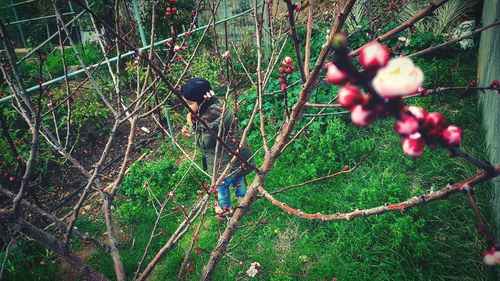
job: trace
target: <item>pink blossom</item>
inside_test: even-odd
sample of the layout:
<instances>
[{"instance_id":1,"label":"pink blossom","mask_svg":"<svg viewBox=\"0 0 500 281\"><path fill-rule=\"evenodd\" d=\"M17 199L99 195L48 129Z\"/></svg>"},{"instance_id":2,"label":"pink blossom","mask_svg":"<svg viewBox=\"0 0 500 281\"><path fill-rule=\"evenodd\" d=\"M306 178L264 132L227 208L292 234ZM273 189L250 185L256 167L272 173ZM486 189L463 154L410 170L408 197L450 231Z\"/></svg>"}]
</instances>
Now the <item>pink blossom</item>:
<instances>
[{"instance_id":1,"label":"pink blossom","mask_svg":"<svg viewBox=\"0 0 500 281\"><path fill-rule=\"evenodd\" d=\"M442 134L443 140L447 145L452 146L456 146L460 144L462 140L462 131L459 127L452 125L450 126L449 126L444 130Z\"/></svg>"},{"instance_id":2,"label":"pink blossom","mask_svg":"<svg viewBox=\"0 0 500 281\"><path fill-rule=\"evenodd\" d=\"M375 110L370 110L363 107L363 106L359 104L354 106L351 110L351 119L354 124L359 127L363 127L368 125L373 122L374 118L375 118L376 112Z\"/></svg>"},{"instance_id":3,"label":"pink blossom","mask_svg":"<svg viewBox=\"0 0 500 281\"><path fill-rule=\"evenodd\" d=\"M382 96L387 98L410 95L415 93L425 78L420 68L414 65L411 59L404 57L391 59L384 68L379 69L375 77L372 82L374 89Z\"/></svg>"},{"instance_id":4,"label":"pink blossom","mask_svg":"<svg viewBox=\"0 0 500 281\"><path fill-rule=\"evenodd\" d=\"M351 85L347 85L339 89L338 101L341 106L345 108L350 108L354 106L355 105L360 103L362 99L362 96L358 88L358 87Z\"/></svg>"},{"instance_id":5,"label":"pink blossom","mask_svg":"<svg viewBox=\"0 0 500 281\"><path fill-rule=\"evenodd\" d=\"M388 63L389 59L389 52L386 46L382 45L375 41L372 41L366 45L361 49L359 61L362 66L367 69L377 69L384 66Z\"/></svg>"},{"instance_id":6,"label":"pink blossom","mask_svg":"<svg viewBox=\"0 0 500 281\"><path fill-rule=\"evenodd\" d=\"M349 79L349 77L348 73L341 70L336 67L333 63L330 63L326 65L327 68L326 81L331 84L342 84L346 83Z\"/></svg>"},{"instance_id":7,"label":"pink blossom","mask_svg":"<svg viewBox=\"0 0 500 281\"><path fill-rule=\"evenodd\" d=\"M419 124L418 120L414 117L409 115L404 115L401 119L397 120L395 124L395 129L398 134L403 135L410 135L419 131Z\"/></svg>"},{"instance_id":8,"label":"pink blossom","mask_svg":"<svg viewBox=\"0 0 500 281\"><path fill-rule=\"evenodd\" d=\"M253 278L254 277L258 274L260 267L260 263L256 262L252 262L250 267L246 272L248 276Z\"/></svg>"},{"instance_id":9,"label":"pink blossom","mask_svg":"<svg viewBox=\"0 0 500 281\"><path fill-rule=\"evenodd\" d=\"M420 133L415 133L407 137L405 137L402 141L402 147L404 154L411 156L414 158L416 158L420 157L423 153L423 149L425 145L425 142Z\"/></svg>"}]
</instances>

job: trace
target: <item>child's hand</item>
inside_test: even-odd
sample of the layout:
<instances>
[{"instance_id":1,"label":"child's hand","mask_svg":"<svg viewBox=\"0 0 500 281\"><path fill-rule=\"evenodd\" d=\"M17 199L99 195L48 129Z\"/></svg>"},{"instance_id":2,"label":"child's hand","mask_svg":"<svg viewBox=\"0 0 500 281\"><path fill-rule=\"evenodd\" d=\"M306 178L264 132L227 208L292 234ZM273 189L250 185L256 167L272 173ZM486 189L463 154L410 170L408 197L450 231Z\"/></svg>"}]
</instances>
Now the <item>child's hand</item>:
<instances>
[{"instance_id":1,"label":"child's hand","mask_svg":"<svg viewBox=\"0 0 500 281\"><path fill-rule=\"evenodd\" d=\"M187 125L191 126L193 125L192 120L192 118L191 113L188 113L187 116Z\"/></svg>"},{"instance_id":2,"label":"child's hand","mask_svg":"<svg viewBox=\"0 0 500 281\"><path fill-rule=\"evenodd\" d=\"M182 127L181 132L184 136L189 138L190 137L192 136L190 135L188 126L183 126L183 129Z\"/></svg>"}]
</instances>

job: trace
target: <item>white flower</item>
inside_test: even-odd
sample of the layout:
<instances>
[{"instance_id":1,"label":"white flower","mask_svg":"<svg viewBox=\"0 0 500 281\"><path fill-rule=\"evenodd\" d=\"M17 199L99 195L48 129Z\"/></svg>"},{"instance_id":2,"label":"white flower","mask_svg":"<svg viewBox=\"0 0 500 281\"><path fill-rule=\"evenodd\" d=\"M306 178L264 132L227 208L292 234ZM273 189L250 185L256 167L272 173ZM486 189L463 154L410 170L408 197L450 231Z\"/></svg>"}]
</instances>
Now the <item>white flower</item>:
<instances>
[{"instance_id":1,"label":"white flower","mask_svg":"<svg viewBox=\"0 0 500 281\"><path fill-rule=\"evenodd\" d=\"M246 272L248 276L253 278L254 277L258 274L258 270L260 269L260 263L256 262L252 262L250 267Z\"/></svg>"},{"instance_id":2,"label":"white flower","mask_svg":"<svg viewBox=\"0 0 500 281\"><path fill-rule=\"evenodd\" d=\"M489 253L485 255L483 260L485 264L490 265L500 265L500 251L496 251L493 253Z\"/></svg>"},{"instance_id":3,"label":"white flower","mask_svg":"<svg viewBox=\"0 0 500 281\"><path fill-rule=\"evenodd\" d=\"M419 67L415 66L410 58L402 57L396 58L389 61L386 67L380 69L372 81L374 89L381 95L388 98L393 97L404 96L416 93L417 89L422 83L424 79L423 73Z\"/></svg>"}]
</instances>

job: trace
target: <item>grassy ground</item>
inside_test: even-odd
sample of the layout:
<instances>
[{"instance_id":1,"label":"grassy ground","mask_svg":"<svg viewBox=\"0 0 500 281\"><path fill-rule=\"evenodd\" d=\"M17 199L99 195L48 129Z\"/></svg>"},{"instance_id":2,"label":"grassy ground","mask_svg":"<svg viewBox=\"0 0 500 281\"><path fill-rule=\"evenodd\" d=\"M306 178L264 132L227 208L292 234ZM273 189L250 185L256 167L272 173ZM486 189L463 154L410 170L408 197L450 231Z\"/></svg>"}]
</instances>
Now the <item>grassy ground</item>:
<instances>
[{"instance_id":1,"label":"grassy ground","mask_svg":"<svg viewBox=\"0 0 500 281\"><path fill-rule=\"evenodd\" d=\"M228 258L222 259L215 273L214 280L233 280L244 276L251 262L259 262L263 268L273 273L261 273L259 280L298 280L303 278L286 274L296 274L318 279L363 280L494 280L492 269L482 264L480 252L486 247L484 238L475 233L475 216L465 195L457 194L448 199L402 212L386 214L352 221L328 222L306 220L291 216L263 200L258 200L242 224L246 226L237 233L229 247L237 245L230 254L245 263L243 267ZM309 213L319 212L328 214L378 206L388 202L396 202L443 187L447 184L462 180L474 173L476 169L460 159L450 158L445 150L426 150L422 158L414 160L401 154L400 138L393 130L393 120L381 120L366 129L358 129L348 122L348 116L339 116L323 120L307 137L302 138L281 157L267 179L265 188L270 191L339 170L345 165L353 165L374 146L374 151L368 160L355 172L326 181L297 188L277 196L279 200ZM147 181L158 196L163 197L187 169L187 162L175 167L174 159L179 155L170 151L166 143L163 158L138 165L123 184L128 199L117 202L120 227L129 239L122 239L121 251L129 275L133 273L150 233L155 217L155 210L147 206L148 193L141 185ZM440 110L450 123L460 125L464 131L464 149L484 159L481 126L476 93L453 92L438 96L415 99L410 102L423 106L429 111ZM164 259L154 271L151 280L173 280L177 275L179 267L192 236L191 231ZM198 246L211 251L224 227L213 219L210 214L203 224ZM448 77L461 77L454 83L463 84L474 77L473 65L457 67L453 61L440 61L440 67L449 67L438 83L446 86ZM176 202L169 204L167 210L176 205L191 206L195 201L197 186L190 171L189 176L177 192ZM180 213L168 213L159 224L167 235L158 237L153 241L152 254L158 250L183 217ZM192 272L188 274L192 280L197 279L207 258L207 254L196 255L193 250L191 254ZM97 269L113 276L111 259L98 252L92 260ZM477 196L484 213L489 214L487 184L478 187ZM432 61L422 62L428 73L437 71ZM263 219L269 222L256 227L248 225Z\"/></svg>"},{"instance_id":2,"label":"grassy ground","mask_svg":"<svg viewBox=\"0 0 500 281\"><path fill-rule=\"evenodd\" d=\"M244 262L242 266L228 258L223 258L217 267L213 280L234 280L244 276L251 262L259 262L266 271L256 277L260 280L301 280L307 277L324 280L396 280L494 280L493 270L482 263L480 252L486 248L485 239L475 233L476 221L468 199L461 193L447 199L402 212L385 214L351 221L327 222L305 220L287 214L262 199L258 200L242 223L243 228L239 230L229 246L232 256ZM349 121L349 115L324 118L310 128L310 134L301 138L284 153L267 179L265 187L269 191L341 170L344 165L352 165L374 147L374 151L364 164L354 172L337 178L297 188L276 196L279 200L309 213L319 212L328 214L378 206L388 202L397 202L444 187L449 183L457 182L475 173L475 168L459 159L452 158L443 150L426 150L423 157L414 160L402 154L400 137L393 130L393 120L380 120L365 129L355 128ZM164 145L148 159L134 166L120 188L120 193L115 203L120 249L128 277L132 276L146 244L156 217L153 194L162 201L186 172L187 176L176 190L176 199L167 205L165 215L158 223L166 235L159 234L153 241L147 261L158 251L183 218L182 213L170 211L173 206L193 206L196 201L198 176L171 146L166 140ZM450 123L460 125L464 132L463 148L474 155L485 159L477 93L451 92L436 96L414 99L410 103L422 106L429 111L441 111ZM428 85L467 85L475 76L476 63L469 61L474 55L464 53L454 58L435 60L416 60L426 75ZM45 257L38 252L44 252L38 247L29 254L33 261L19 260L9 261L14 269L23 263L28 264L32 274L14 276L11 270L7 278L19 280L50 280L61 274L52 255ZM174 280L192 237L192 230L166 256L154 271L150 280ZM202 226L197 247L211 251L226 225L217 223L210 212ZM113 279L113 266L109 255L96 250L90 259L91 265ZM78 225L80 229L99 236L106 231L99 216L90 219L81 218ZM192 272L188 273L190 280L197 280L209 256L203 253L197 256L193 250L190 261ZM476 196L485 216L489 214L488 184L478 186ZM334 95L333 90L320 90L313 97L318 103ZM258 148L258 132L253 132L250 139L254 148ZM88 250L88 246L84 248L75 240L76 250ZM256 226L265 218L267 223ZM147 181L149 189L142 187Z\"/></svg>"}]
</instances>

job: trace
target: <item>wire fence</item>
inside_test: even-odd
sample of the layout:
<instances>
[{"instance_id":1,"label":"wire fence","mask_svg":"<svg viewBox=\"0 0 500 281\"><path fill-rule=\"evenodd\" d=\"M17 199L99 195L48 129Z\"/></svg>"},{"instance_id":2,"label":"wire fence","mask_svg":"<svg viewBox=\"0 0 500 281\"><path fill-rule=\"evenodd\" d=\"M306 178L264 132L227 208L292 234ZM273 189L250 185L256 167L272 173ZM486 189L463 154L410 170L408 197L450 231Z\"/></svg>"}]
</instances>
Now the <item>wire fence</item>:
<instances>
[{"instance_id":1,"label":"wire fence","mask_svg":"<svg viewBox=\"0 0 500 281\"><path fill-rule=\"evenodd\" d=\"M37 46L42 42L46 41L49 37L57 31L57 26L56 17L53 11L51 1L44 1L30 0L26 1L6 0L0 0L0 15L10 37L16 48L32 48ZM68 2L63 1L57 4L65 20L69 21L73 17L77 14L74 7L69 0ZM77 42L81 42L81 33L76 25L70 26L72 39ZM58 39L54 38L45 42L51 47L58 44Z\"/></svg>"},{"instance_id":2,"label":"wire fence","mask_svg":"<svg viewBox=\"0 0 500 281\"><path fill-rule=\"evenodd\" d=\"M38 50L42 48L50 50L59 46L59 33L57 27L57 22L50 1L38 1L34 0L28 1L0 0L0 14L9 34L18 54L22 55L20 62L28 58ZM216 13L215 34L227 34L228 40L240 45L252 40L255 31L252 10L252 4L244 0L221 0L221 5ZM91 41L95 35L87 14L73 5L69 1L57 5L64 17L64 21L71 33L72 40L83 45ZM148 50L149 30L142 25L149 20L146 12L148 1L140 1L132 0L131 4L138 3L129 7L134 10L135 23L137 27L135 36L142 41L142 50ZM201 31L206 28L211 16L210 9L206 8L201 15L193 32ZM214 46L218 46L220 51L228 48L225 36L219 36ZM62 75L42 84L46 87L63 82L65 78ZM85 69L79 69L67 74L69 78L85 73ZM163 46L170 38L163 38L154 42L155 47ZM91 69L106 65L104 62L99 63L95 62L87 67ZM135 52L126 52L119 57L123 58L134 56ZM37 91L41 88L37 85L27 89L28 93ZM0 98L0 103L11 100L12 96ZM109 58L109 63L115 62L118 58ZM184 36L180 33L179 37Z\"/></svg>"}]
</instances>

